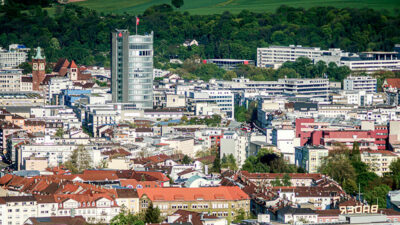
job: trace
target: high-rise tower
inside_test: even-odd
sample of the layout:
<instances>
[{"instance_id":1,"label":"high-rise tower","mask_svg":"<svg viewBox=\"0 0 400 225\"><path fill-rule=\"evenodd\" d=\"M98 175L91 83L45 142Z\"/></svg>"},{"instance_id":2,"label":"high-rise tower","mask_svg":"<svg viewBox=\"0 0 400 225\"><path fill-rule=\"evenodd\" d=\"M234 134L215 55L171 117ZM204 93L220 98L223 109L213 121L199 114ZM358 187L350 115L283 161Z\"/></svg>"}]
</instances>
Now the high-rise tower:
<instances>
[{"instance_id":1,"label":"high-rise tower","mask_svg":"<svg viewBox=\"0 0 400 225\"><path fill-rule=\"evenodd\" d=\"M112 84L111 88L112 92L112 101L115 103L131 103L134 108L143 109L148 109L153 107L153 32L148 35L130 35L129 30L117 30L112 33L111 69L112 79Z\"/></svg>"}]
</instances>

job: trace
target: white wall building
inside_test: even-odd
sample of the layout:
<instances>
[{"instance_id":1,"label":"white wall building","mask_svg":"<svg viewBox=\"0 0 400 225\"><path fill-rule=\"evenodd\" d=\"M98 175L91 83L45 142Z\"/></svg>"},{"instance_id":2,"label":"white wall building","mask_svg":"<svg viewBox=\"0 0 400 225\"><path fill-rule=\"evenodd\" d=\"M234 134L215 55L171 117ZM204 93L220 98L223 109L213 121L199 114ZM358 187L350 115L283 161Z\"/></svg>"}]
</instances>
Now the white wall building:
<instances>
[{"instance_id":1,"label":"white wall building","mask_svg":"<svg viewBox=\"0 0 400 225\"><path fill-rule=\"evenodd\" d=\"M357 91L364 91L368 93L375 93L377 90L377 79L370 76L350 76L343 80L344 85L343 88L344 90Z\"/></svg>"},{"instance_id":2,"label":"white wall building","mask_svg":"<svg viewBox=\"0 0 400 225\"><path fill-rule=\"evenodd\" d=\"M295 164L295 147L300 146L300 139L295 137L295 130L293 129L273 129L272 132L272 144L276 146L278 149L283 155L284 159L290 163L291 164Z\"/></svg>"},{"instance_id":3,"label":"white wall building","mask_svg":"<svg viewBox=\"0 0 400 225\"><path fill-rule=\"evenodd\" d=\"M257 48L257 67L264 67L279 68L284 62L291 61L296 61L297 58L302 57L306 57L310 59L315 63L319 61L324 61L327 63L334 62L339 65L340 58L343 53L340 49L336 49L322 50L317 47L306 47L291 45L289 46L272 46L265 48Z\"/></svg>"},{"instance_id":4,"label":"white wall building","mask_svg":"<svg viewBox=\"0 0 400 225\"><path fill-rule=\"evenodd\" d=\"M232 154L236 160L236 161L238 168L241 168L243 164L244 164L247 157L248 147L248 137L242 134L241 134L234 132L225 132L220 142L220 154L221 160L224 155L226 156L230 154Z\"/></svg>"}]
</instances>

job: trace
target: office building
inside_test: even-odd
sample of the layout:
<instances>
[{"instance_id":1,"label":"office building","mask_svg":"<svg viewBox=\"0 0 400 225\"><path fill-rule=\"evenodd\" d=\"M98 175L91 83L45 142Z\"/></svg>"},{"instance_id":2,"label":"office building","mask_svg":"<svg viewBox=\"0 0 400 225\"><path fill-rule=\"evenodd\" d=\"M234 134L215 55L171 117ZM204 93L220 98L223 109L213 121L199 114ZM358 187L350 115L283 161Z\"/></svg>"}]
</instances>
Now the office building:
<instances>
[{"instance_id":1,"label":"office building","mask_svg":"<svg viewBox=\"0 0 400 225\"><path fill-rule=\"evenodd\" d=\"M293 78L291 79L279 79L278 82L281 82L285 84L285 89L284 93L288 95L292 95L297 97L318 98L324 98L324 99L328 98L329 90L329 80L320 78L321 79L315 78L317 79L299 79Z\"/></svg>"},{"instance_id":2,"label":"office building","mask_svg":"<svg viewBox=\"0 0 400 225\"><path fill-rule=\"evenodd\" d=\"M0 68L14 68L18 67L21 63L26 62L28 55L28 51L30 50L25 47L25 46L13 44L9 46L9 50L8 51L2 48L0 48Z\"/></svg>"},{"instance_id":3,"label":"office building","mask_svg":"<svg viewBox=\"0 0 400 225\"><path fill-rule=\"evenodd\" d=\"M368 93L375 93L377 90L377 79L370 76L350 76L343 80L344 84L344 90L353 91L364 91Z\"/></svg>"},{"instance_id":4,"label":"office building","mask_svg":"<svg viewBox=\"0 0 400 225\"><path fill-rule=\"evenodd\" d=\"M340 60L340 66L347 66L353 71L372 73L377 71L386 70L400 70L400 60L398 57L399 52L364 52L357 55L355 54L349 57L342 57Z\"/></svg>"},{"instance_id":5,"label":"office building","mask_svg":"<svg viewBox=\"0 0 400 225\"><path fill-rule=\"evenodd\" d=\"M291 45L289 46L272 46L265 48L257 48L257 67L263 67L278 68L284 63L288 61L294 62L297 58L302 57L306 57L310 59L315 63L319 61L325 61L328 65L330 62L334 62L339 65L340 59L343 53L340 49L336 49L322 50L317 47L303 47L300 45Z\"/></svg>"},{"instance_id":6,"label":"office building","mask_svg":"<svg viewBox=\"0 0 400 225\"><path fill-rule=\"evenodd\" d=\"M190 92L189 100L190 104L196 109L196 115L208 115L219 114L224 113L228 119L234 119L234 94L229 90L200 90L202 91Z\"/></svg>"},{"instance_id":7,"label":"office building","mask_svg":"<svg viewBox=\"0 0 400 225\"><path fill-rule=\"evenodd\" d=\"M133 108L142 109L148 109L153 107L153 31L151 34L139 35L130 35L129 30L117 30L112 33L112 46L111 67L112 81L111 85L112 95L112 101L115 103L130 103Z\"/></svg>"}]
</instances>

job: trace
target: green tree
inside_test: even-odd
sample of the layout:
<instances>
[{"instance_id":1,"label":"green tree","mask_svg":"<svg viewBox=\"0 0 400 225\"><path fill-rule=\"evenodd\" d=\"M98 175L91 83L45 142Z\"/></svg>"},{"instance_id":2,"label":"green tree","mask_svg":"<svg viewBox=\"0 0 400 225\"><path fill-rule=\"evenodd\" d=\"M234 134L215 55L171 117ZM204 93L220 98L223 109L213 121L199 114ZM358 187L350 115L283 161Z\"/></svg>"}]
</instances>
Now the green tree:
<instances>
[{"instance_id":1,"label":"green tree","mask_svg":"<svg viewBox=\"0 0 400 225\"><path fill-rule=\"evenodd\" d=\"M400 188L400 159L398 158L392 162L391 163L389 167L392 176L395 184L395 186L397 189Z\"/></svg>"},{"instance_id":2,"label":"green tree","mask_svg":"<svg viewBox=\"0 0 400 225\"><path fill-rule=\"evenodd\" d=\"M184 1L182 0L171 0L171 3L174 7L179 8L183 6L184 5Z\"/></svg>"},{"instance_id":3,"label":"green tree","mask_svg":"<svg viewBox=\"0 0 400 225\"><path fill-rule=\"evenodd\" d=\"M354 179L356 176L355 170L352 166L350 161L346 155L342 154L335 154L325 158L320 168L320 171L324 174L328 175L329 176L336 181L341 185L343 185L346 180L346 184L350 187L352 186L348 184L353 184L354 182L355 184ZM354 191L353 188L347 190L350 191ZM349 181L352 180L354 181Z\"/></svg>"},{"instance_id":4,"label":"green tree","mask_svg":"<svg viewBox=\"0 0 400 225\"><path fill-rule=\"evenodd\" d=\"M238 169L236 162L236 160L233 155L234 154L231 154L227 155L223 155L222 159L221 160L221 168L227 168L234 171Z\"/></svg>"},{"instance_id":5,"label":"green tree","mask_svg":"<svg viewBox=\"0 0 400 225\"><path fill-rule=\"evenodd\" d=\"M151 202L145 212L144 221L146 223L157 223L161 222L160 211L161 210L157 207L154 207L152 203Z\"/></svg>"},{"instance_id":6,"label":"green tree","mask_svg":"<svg viewBox=\"0 0 400 225\"><path fill-rule=\"evenodd\" d=\"M384 184L383 184L370 188L366 191L364 195L365 199L371 205L379 204L379 208L386 208L386 197L390 190L391 190L390 187Z\"/></svg>"},{"instance_id":7,"label":"green tree","mask_svg":"<svg viewBox=\"0 0 400 225\"><path fill-rule=\"evenodd\" d=\"M140 218L140 216L134 215L129 212L126 208L125 206L122 206L119 214L112 218L110 222L111 225L144 225L144 223Z\"/></svg>"},{"instance_id":8,"label":"green tree","mask_svg":"<svg viewBox=\"0 0 400 225\"><path fill-rule=\"evenodd\" d=\"M228 81L232 81L233 78L237 78L237 74L233 71L226 71L223 76L223 79Z\"/></svg>"},{"instance_id":9,"label":"green tree","mask_svg":"<svg viewBox=\"0 0 400 225\"><path fill-rule=\"evenodd\" d=\"M215 160L214 159L212 166L212 170L210 171L214 172L219 173L221 172L221 163L219 150L217 150L217 154Z\"/></svg>"},{"instance_id":10,"label":"green tree","mask_svg":"<svg viewBox=\"0 0 400 225\"><path fill-rule=\"evenodd\" d=\"M241 209L237 210L234 220L232 222L237 224L242 223L240 222L246 219L246 211L245 213L244 209L240 208Z\"/></svg>"},{"instance_id":11,"label":"green tree","mask_svg":"<svg viewBox=\"0 0 400 225\"><path fill-rule=\"evenodd\" d=\"M283 186L292 186L291 179L291 178L289 174L285 173L283 177L282 182Z\"/></svg>"},{"instance_id":12,"label":"green tree","mask_svg":"<svg viewBox=\"0 0 400 225\"><path fill-rule=\"evenodd\" d=\"M60 138L63 137L64 133L64 132L63 128L58 128L55 134L55 136L60 137Z\"/></svg>"},{"instance_id":13,"label":"green tree","mask_svg":"<svg viewBox=\"0 0 400 225\"><path fill-rule=\"evenodd\" d=\"M283 186L282 181L281 183L281 178L277 176L272 182L271 180L271 185L275 187L278 187Z\"/></svg>"},{"instance_id":14,"label":"green tree","mask_svg":"<svg viewBox=\"0 0 400 225\"><path fill-rule=\"evenodd\" d=\"M184 164L190 164L192 161L190 157L186 155L185 154L181 161L183 165Z\"/></svg>"},{"instance_id":15,"label":"green tree","mask_svg":"<svg viewBox=\"0 0 400 225\"><path fill-rule=\"evenodd\" d=\"M247 111L245 107L243 106L235 105L234 110L235 108L235 115L234 113L235 119L236 121L240 122L244 122L246 121L246 117Z\"/></svg>"},{"instance_id":16,"label":"green tree","mask_svg":"<svg viewBox=\"0 0 400 225\"><path fill-rule=\"evenodd\" d=\"M65 163L65 167L70 170L72 174L80 173L87 169L90 169L91 167L92 162L92 158L90 154L86 148L82 145L81 145L72 152L72 153L69 160Z\"/></svg>"},{"instance_id":17,"label":"green tree","mask_svg":"<svg viewBox=\"0 0 400 225\"><path fill-rule=\"evenodd\" d=\"M23 74L27 74L32 73L32 65L27 62L24 62L22 63L17 67L23 70L22 72Z\"/></svg>"}]
</instances>

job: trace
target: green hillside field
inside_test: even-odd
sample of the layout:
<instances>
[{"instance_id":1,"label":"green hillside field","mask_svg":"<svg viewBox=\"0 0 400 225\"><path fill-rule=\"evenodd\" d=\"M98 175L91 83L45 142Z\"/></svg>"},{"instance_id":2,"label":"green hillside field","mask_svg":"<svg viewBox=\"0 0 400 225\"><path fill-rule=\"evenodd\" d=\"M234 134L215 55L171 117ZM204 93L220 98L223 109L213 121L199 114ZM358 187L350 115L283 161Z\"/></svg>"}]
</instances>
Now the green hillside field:
<instances>
[{"instance_id":1,"label":"green hillside field","mask_svg":"<svg viewBox=\"0 0 400 225\"><path fill-rule=\"evenodd\" d=\"M366 7L381 10L385 9L391 12L397 9L400 9L400 0L186 0L184 5L179 11L187 11L193 14L212 14L221 13L225 11L229 11L233 13L237 13L244 9L256 12L274 12L280 5L285 4L289 6L308 8L320 6L332 6L340 8L362 8ZM170 4L170 0L86 0L82 1L71 3L94 9L100 12L121 14L126 12L132 14L139 14L152 5L166 3Z\"/></svg>"}]
</instances>

